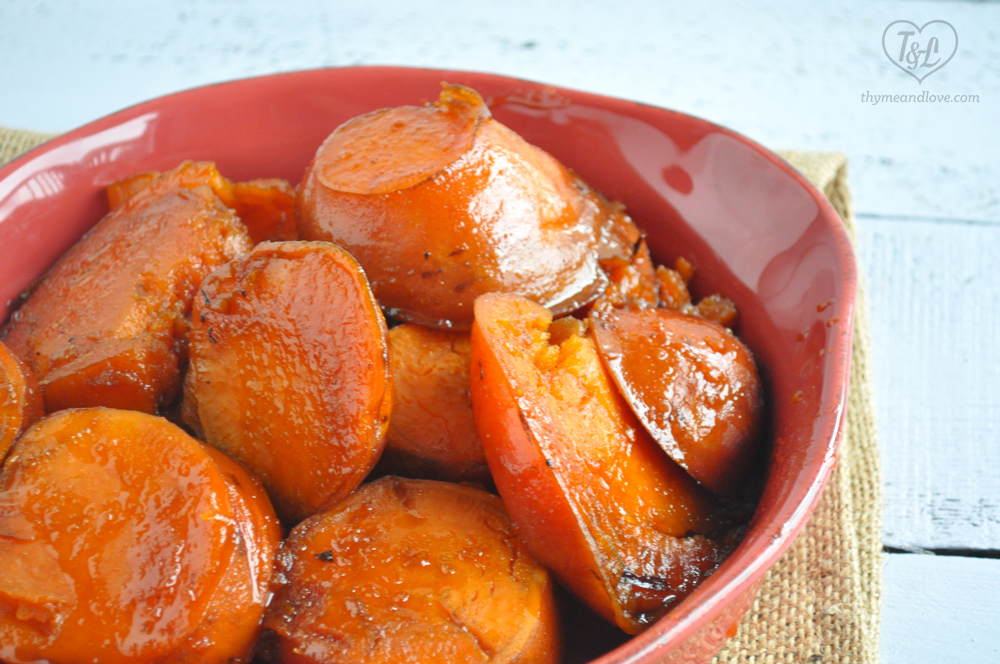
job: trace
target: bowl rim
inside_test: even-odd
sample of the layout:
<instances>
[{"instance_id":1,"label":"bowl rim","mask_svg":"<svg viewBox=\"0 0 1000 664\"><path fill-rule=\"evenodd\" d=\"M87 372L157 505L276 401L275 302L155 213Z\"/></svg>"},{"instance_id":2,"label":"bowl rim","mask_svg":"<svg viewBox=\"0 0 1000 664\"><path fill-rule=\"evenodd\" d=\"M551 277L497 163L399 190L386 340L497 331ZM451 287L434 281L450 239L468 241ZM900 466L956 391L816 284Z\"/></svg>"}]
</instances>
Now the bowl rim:
<instances>
[{"instance_id":1,"label":"bowl rim","mask_svg":"<svg viewBox=\"0 0 1000 664\"><path fill-rule=\"evenodd\" d=\"M825 450L820 466L805 489L794 492L790 498L797 498L791 517L777 526L780 531L747 565L733 571L728 563L737 558L742 544L710 578L669 612L643 632L595 660L590 664L622 664L665 655L720 617L727 605L755 587L799 535L815 508L836 464L839 446L843 438L849 382L858 273L852 244L842 220L827 198L798 171L781 157L752 139L726 127L692 114L638 101L569 88L533 80L482 71L390 65L352 65L301 69L230 79L191 87L148 99L107 114L47 140L0 166L0 200L6 196L3 185L23 167L36 158L61 146L132 119L163 105L183 100L184 96L231 85L265 83L269 80L348 70L361 70L387 76L419 71L444 76L466 76L510 86L516 85L551 90L579 104L597 106L630 116L629 106L692 118L744 144L782 171L807 192L817 205L817 215L835 240L837 262L841 270L843 293L831 306L840 323L831 330L823 372L824 380L831 380L831 398L837 403L819 410L811 444L824 444Z\"/></svg>"}]
</instances>

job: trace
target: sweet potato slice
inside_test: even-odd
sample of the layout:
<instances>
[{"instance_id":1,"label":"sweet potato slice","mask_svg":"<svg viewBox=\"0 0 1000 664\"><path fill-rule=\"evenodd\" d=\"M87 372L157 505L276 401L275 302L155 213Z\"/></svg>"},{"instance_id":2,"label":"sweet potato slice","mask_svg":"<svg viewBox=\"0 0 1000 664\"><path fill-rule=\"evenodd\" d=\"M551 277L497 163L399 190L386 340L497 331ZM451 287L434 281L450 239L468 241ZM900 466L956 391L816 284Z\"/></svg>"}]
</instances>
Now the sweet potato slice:
<instances>
[{"instance_id":1,"label":"sweet potato slice","mask_svg":"<svg viewBox=\"0 0 1000 664\"><path fill-rule=\"evenodd\" d=\"M599 296L607 282L600 261L630 257L636 228L620 208L609 204L552 157L494 120L477 92L460 86L446 84L439 100L425 107L405 106L375 111L342 124L327 138L308 167L299 190L300 235L305 239L330 240L347 248L364 267L381 305L395 318L432 327L468 330L471 324L474 298L486 292L513 292L549 307L558 313L569 313Z\"/></svg>"},{"instance_id":2,"label":"sweet potato slice","mask_svg":"<svg viewBox=\"0 0 1000 664\"><path fill-rule=\"evenodd\" d=\"M264 483L282 520L293 524L347 495L374 466L383 448L391 402L386 324L362 272L352 257L334 244L319 242L260 243L248 254L214 271L203 283L193 310L189 370L185 383L183 419L210 444L247 465Z\"/></svg>"},{"instance_id":3,"label":"sweet potato slice","mask_svg":"<svg viewBox=\"0 0 1000 664\"><path fill-rule=\"evenodd\" d=\"M0 341L0 465L17 436L45 414L41 394L34 376L25 364L12 355L5 345Z\"/></svg>"},{"instance_id":4,"label":"sweet potato slice","mask_svg":"<svg viewBox=\"0 0 1000 664\"><path fill-rule=\"evenodd\" d=\"M238 463L206 445L205 450L218 466L226 481L237 527L237 545L234 549L228 566L197 628L178 649L157 660L155 664L236 664L250 661L263 629L262 622L265 610L276 588L273 566L275 555L282 538L281 527L262 484Z\"/></svg>"},{"instance_id":5,"label":"sweet potato slice","mask_svg":"<svg viewBox=\"0 0 1000 664\"><path fill-rule=\"evenodd\" d=\"M762 390L754 361L748 348L720 324L666 309L650 309L643 311L618 310L592 314L590 319L601 358L636 415L660 446L696 479L718 494L732 494L737 490L758 448L763 406Z\"/></svg>"},{"instance_id":6,"label":"sweet potato slice","mask_svg":"<svg viewBox=\"0 0 1000 664\"><path fill-rule=\"evenodd\" d=\"M560 658L553 588L548 573L533 560L516 536L499 498L481 490L443 482L386 477L358 488L348 499L296 526L278 554L279 565L287 581L269 608L265 626L276 634L276 661L286 663L346 664L363 661L369 664L475 662L531 664L554 663Z\"/></svg>"},{"instance_id":7,"label":"sweet potato slice","mask_svg":"<svg viewBox=\"0 0 1000 664\"><path fill-rule=\"evenodd\" d=\"M278 179L263 179L234 183L222 176L213 162L197 162L185 161L175 168L162 174L155 171L140 173L115 182L107 187L107 196L112 210L144 191L163 191L178 187L191 189L204 185L209 186L224 203L235 212L249 232L253 245L263 241L285 241L297 239L295 208L295 190L287 181Z\"/></svg>"},{"instance_id":8,"label":"sweet potato slice","mask_svg":"<svg viewBox=\"0 0 1000 664\"><path fill-rule=\"evenodd\" d=\"M0 660L12 663L41 661L116 664L164 661L200 626L237 549L239 519L234 509L230 487L219 466L203 445L163 419L136 412L98 408L62 411L40 421L18 439L0 473Z\"/></svg>"},{"instance_id":9,"label":"sweet potato slice","mask_svg":"<svg viewBox=\"0 0 1000 664\"><path fill-rule=\"evenodd\" d=\"M521 298L493 293L477 299L472 337L472 391L475 416L493 478L508 510L533 555L592 608L630 633L638 633L712 572L724 557L723 547L698 533L712 533L713 498L663 453L630 412L601 363L591 335L580 336L583 325L553 325L550 311Z\"/></svg>"},{"instance_id":10,"label":"sweet potato slice","mask_svg":"<svg viewBox=\"0 0 1000 664\"><path fill-rule=\"evenodd\" d=\"M153 413L172 400L180 388L181 368L186 359L188 315L197 286L212 269L251 247L245 228L208 187L156 190L148 187L109 214L55 264L12 318L5 340L12 352L25 362L38 378L48 412L74 407L107 406Z\"/></svg>"},{"instance_id":11,"label":"sweet potato slice","mask_svg":"<svg viewBox=\"0 0 1000 664\"><path fill-rule=\"evenodd\" d=\"M455 481L490 482L489 472L475 425L472 408L469 371L472 362L469 333L434 330L411 324L402 324L389 331L393 404L386 446L379 468L387 473L409 477Z\"/></svg>"}]
</instances>

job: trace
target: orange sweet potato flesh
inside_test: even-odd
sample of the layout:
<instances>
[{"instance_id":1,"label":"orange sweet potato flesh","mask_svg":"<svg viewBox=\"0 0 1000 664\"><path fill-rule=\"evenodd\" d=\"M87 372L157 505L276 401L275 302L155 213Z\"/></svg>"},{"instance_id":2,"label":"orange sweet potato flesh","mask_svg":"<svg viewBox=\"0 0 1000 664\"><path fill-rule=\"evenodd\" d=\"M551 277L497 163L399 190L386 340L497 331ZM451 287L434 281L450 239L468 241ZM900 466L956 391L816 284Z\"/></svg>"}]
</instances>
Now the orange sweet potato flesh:
<instances>
[{"instance_id":1,"label":"orange sweet potato flesh","mask_svg":"<svg viewBox=\"0 0 1000 664\"><path fill-rule=\"evenodd\" d=\"M763 408L762 389L754 361L749 349L719 323L665 309L649 309L644 311L622 310L593 313L590 319L601 358L640 421L661 447L696 479L716 493L731 495L738 490L758 447Z\"/></svg>"},{"instance_id":2,"label":"orange sweet potato flesh","mask_svg":"<svg viewBox=\"0 0 1000 664\"><path fill-rule=\"evenodd\" d=\"M282 520L293 524L347 495L375 465L383 448L391 404L391 386L388 374L388 349L386 324L360 267L349 254L333 244L321 242L264 242L242 257L216 270L204 280L193 309L189 369L185 382L183 418L206 442L246 464L264 483Z\"/></svg>"},{"instance_id":3,"label":"orange sweet potato flesh","mask_svg":"<svg viewBox=\"0 0 1000 664\"><path fill-rule=\"evenodd\" d=\"M47 412L76 407L105 406L153 413L170 402L179 391L186 354L188 317L198 284L211 270L251 247L245 228L208 187L158 189L150 186L112 211L54 265L11 319L5 341L12 352L27 364L40 382Z\"/></svg>"},{"instance_id":4,"label":"orange sweet potato flesh","mask_svg":"<svg viewBox=\"0 0 1000 664\"><path fill-rule=\"evenodd\" d=\"M209 186L224 203L235 212L247 229L254 244L264 241L284 241L297 239L295 211L295 191L287 181L278 179L263 179L234 183L221 175L213 162L197 162L185 161L175 168L162 174L154 171L136 174L113 183L107 187L108 202L113 210L148 188L163 190L178 187L192 189L202 185Z\"/></svg>"},{"instance_id":5,"label":"orange sweet potato flesh","mask_svg":"<svg viewBox=\"0 0 1000 664\"><path fill-rule=\"evenodd\" d=\"M329 240L344 246L363 266L382 305L393 318L437 328L468 330L472 323L474 298L486 292L513 292L549 307L558 313L569 313L599 296L607 283L600 261L630 257L635 227L620 208L609 204L552 157L493 119L479 94L463 86L445 85L439 101L424 107L406 106L375 111L344 123L328 137L305 172L298 198L300 233L304 239Z\"/></svg>"},{"instance_id":6,"label":"orange sweet potato flesh","mask_svg":"<svg viewBox=\"0 0 1000 664\"><path fill-rule=\"evenodd\" d=\"M412 324L402 324L389 330L393 402L386 446L380 465L387 473L419 478L489 483L489 472L474 421L470 390L471 347L469 333L435 330Z\"/></svg>"},{"instance_id":7,"label":"orange sweet potato flesh","mask_svg":"<svg viewBox=\"0 0 1000 664\"><path fill-rule=\"evenodd\" d=\"M17 436L44 415L44 406L40 390L33 375L26 365L11 354L4 344L0 341L0 465Z\"/></svg>"},{"instance_id":8,"label":"orange sweet potato flesh","mask_svg":"<svg viewBox=\"0 0 1000 664\"><path fill-rule=\"evenodd\" d=\"M226 481L238 531L237 540L227 569L205 611L204 616L196 629L178 649L157 660L155 664L236 664L250 661L263 630L262 622L265 610L277 586L273 566L274 558L282 537L281 527L262 484L238 463L206 445L205 450L218 466Z\"/></svg>"},{"instance_id":9,"label":"orange sweet potato flesh","mask_svg":"<svg viewBox=\"0 0 1000 664\"><path fill-rule=\"evenodd\" d=\"M571 325L554 326L549 311L522 298L494 293L476 301L476 320L472 333L472 390L475 416L494 481L525 542L538 560L554 571L560 581L597 612L631 634L638 633L689 592L719 565L725 552L713 541L696 533L711 533L714 499L663 453L630 412L600 361L592 337L578 335Z\"/></svg>"},{"instance_id":10,"label":"orange sweet potato flesh","mask_svg":"<svg viewBox=\"0 0 1000 664\"><path fill-rule=\"evenodd\" d=\"M264 241L289 241L298 239L295 208L296 193L293 187L285 180L273 179L263 179L232 184L232 202L227 204L233 209L247 228L255 244Z\"/></svg>"},{"instance_id":11,"label":"orange sweet potato flesh","mask_svg":"<svg viewBox=\"0 0 1000 664\"><path fill-rule=\"evenodd\" d=\"M0 473L0 660L11 663L42 661L114 664L172 661L168 655L179 649L202 623L237 549L237 519L228 483L218 464L200 443L163 419L137 412L96 408L61 411L39 422L18 439Z\"/></svg>"},{"instance_id":12,"label":"orange sweet potato flesh","mask_svg":"<svg viewBox=\"0 0 1000 664\"><path fill-rule=\"evenodd\" d=\"M288 664L354 664L437 664L445 662L490 662L496 664L545 664L559 662L558 630L552 584L548 572L534 561L517 537L499 498L476 488L441 482L387 477L360 487L344 501L295 527L277 559L288 584L278 590L264 624L276 634L276 661Z\"/></svg>"}]
</instances>

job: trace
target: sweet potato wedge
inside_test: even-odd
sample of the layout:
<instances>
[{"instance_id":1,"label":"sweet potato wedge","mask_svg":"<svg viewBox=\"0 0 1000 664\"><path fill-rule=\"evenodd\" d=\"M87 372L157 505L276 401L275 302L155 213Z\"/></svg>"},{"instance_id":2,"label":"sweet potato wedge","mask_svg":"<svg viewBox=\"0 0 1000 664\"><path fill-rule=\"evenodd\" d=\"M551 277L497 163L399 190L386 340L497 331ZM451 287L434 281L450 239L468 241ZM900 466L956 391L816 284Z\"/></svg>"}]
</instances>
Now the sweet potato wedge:
<instances>
[{"instance_id":1,"label":"sweet potato wedge","mask_svg":"<svg viewBox=\"0 0 1000 664\"><path fill-rule=\"evenodd\" d=\"M262 241L285 241L297 239L295 211L295 191L287 181L278 179L263 179L234 183L221 175L213 162L197 162L185 161L175 168L162 174L155 171L140 173L118 181L107 187L108 202L113 210L146 189L163 190L179 187L191 189L204 185L209 186L224 203L235 212L248 231L254 245Z\"/></svg>"},{"instance_id":2,"label":"sweet potato wedge","mask_svg":"<svg viewBox=\"0 0 1000 664\"><path fill-rule=\"evenodd\" d=\"M251 247L245 228L208 187L154 189L151 185L111 212L60 259L35 288L22 307L13 316L4 339L11 351L26 363L39 380L47 412L76 407L107 406L153 413L173 400L180 387L182 367L186 359L188 317L198 284L211 270Z\"/></svg>"},{"instance_id":3,"label":"sweet potato wedge","mask_svg":"<svg viewBox=\"0 0 1000 664\"><path fill-rule=\"evenodd\" d=\"M722 561L724 548L698 533L712 533L715 499L663 453L632 414L601 363L591 335L581 336L582 322L553 324L551 312L522 298L494 293L477 299L472 337L472 391L475 418L493 478L512 518L533 555L555 572L560 581L591 607L629 633L638 633L688 593Z\"/></svg>"},{"instance_id":4,"label":"sweet potato wedge","mask_svg":"<svg viewBox=\"0 0 1000 664\"><path fill-rule=\"evenodd\" d=\"M278 591L265 619L265 626L275 634L275 660L287 664L345 664L364 661L369 664L479 662L498 664L543 664L559 662L559 643L552 583L546 570L533 560L515 534L499 498L476 488L440 482L386 477L360 487L344 501L296 526L278 554L278 562L287 584Z\"/></svg>"},{"instance_id":5,"label":"sweet potato wedge","mask_svg":"<svg viewBox=\"0 0 1000 664\"><path fill-rule=\"evenodd\" d=\"M386 324L360 267L350 255L335 245L322 242L264 242L244 256L216 270L204 280L193 310L189 370L186 378L183 409L184 421L215 447L247 464L265 485L282 520L293 524L347 495L373 467L382 451L391 405Z\"/></svg>"},{"instance_id":6,"label":"sweet potato wedge","mask_svg":"<svg viewBox=\"0 0 1000 664\"><path fill-rule=\"evenodd\" d=\"M569 313L599 296L608 282L598 263L618 257L628 262L637 231L621 208L611 205L550 156L493 119L478 92L447 83L438 101L423 107L405 106L375 111L342 124L323 143L303 177L298 200L300 235L305 239L336 241L354 254L366 271L380 303L392 317L430 327L468 330L472 322L472 306L476 296L489 292L513 292L549 307L558 313Z\"/></svg>"},{"instance_id":7,"label":"sweet potato wedge","mask_svg":"<svg viewBox=\"0 0 1000 664\"><path fill-rule=\"evenodd\" d=\"M490 476L474 421L469 383L469 369L472 362L469 333L435 330L412 324L403 324L389 330L393 404L386 445L378 470L390 474L416 478L489 483Z\"/></svg>"},{"instance_id":8,"label":"sweet potato wedge","mask_svg":"<svg viewBox=\"0 0 1000 664\"><path fill-rule=\"evenodd\" d=\"M601 358L634 412L658 444L696 479L716 493L732 495L737 490L758 448L763 411L762 389L752 355L744 344L718 323L665 309L649 309L642 311L618 310L592 314L590 319Z\"/></svg>"},{"instance_id":9,"label":"sweet potato wedge","mask_svg":"<svg viewBox=\"0 0 1000 664\"><path fill-rule=\"evenodd\" d=\"M34 376L25 364L12 355L5 345L0 341L0 465L18 435L25 430L44 415L44 406L41 394Z\"/></svg>"},{"instance_id":10,"label":"sweet potato wedge","mask_svg":"<svg viewBox=\"0 0 1000 664\"><path fill-rule=\"evenodd\" d=\"M216 458L208 448L165 420L137 412L97 408L61 411L39 422L18 439L0 473L0 660L14 664L39 661L117 664L248 661L258 625L227 635L218 627L242 622L247 612L258 622L271 584L271 569L264 559L276 548L279 534L265 496L234 463ZM229 593L253 586L250 600Z\"/></svg>"}]
</instances>

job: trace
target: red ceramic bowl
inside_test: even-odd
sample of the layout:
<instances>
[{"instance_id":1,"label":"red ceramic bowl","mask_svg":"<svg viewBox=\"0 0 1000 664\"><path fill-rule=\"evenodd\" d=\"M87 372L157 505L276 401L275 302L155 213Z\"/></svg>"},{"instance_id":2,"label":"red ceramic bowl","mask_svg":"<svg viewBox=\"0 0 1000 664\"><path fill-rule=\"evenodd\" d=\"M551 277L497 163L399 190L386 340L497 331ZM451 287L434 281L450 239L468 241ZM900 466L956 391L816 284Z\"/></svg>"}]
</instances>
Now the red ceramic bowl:
<instances>
[{"instance_id":1,"label":"red ceramic bowl","mask_svg":"<svg viewBox=\"0 0 1000 664\"><path fill-rule=\"evenodd\" d=\"M12 301L107 211L103 186L141 170L168 170L184 159L216 161L222 173L235 180L280 176L296 183L322 140L344 120L374 109L437 99L440 81L470 85L486 98L496 118L557 157L610 198L622 200L647 234L653 254L664 263L685 255L698 269L691 288L697 296L719 292L735 300L741 314L738 332L755 353L768 388L773 425L766 487L745 540L711 578L650 629L597 658L598 663L705 662L719 649L753 601L764 575L805 525L835 462L847 393L856 273L852 250L838 216L823 196L777 156L746 138L698 118L655 107L488 74L403 68L360 67L306 71L237 81L190 90L137 105L58 137L0 169L0 320L7 318ZM586 643L589 631L570 640Z\"/></svg>"}]
</instances>

